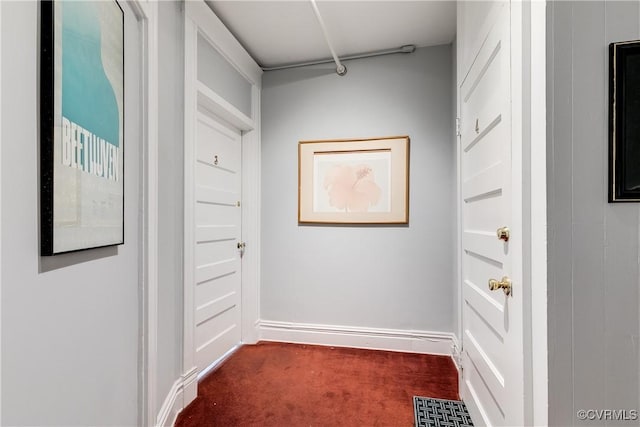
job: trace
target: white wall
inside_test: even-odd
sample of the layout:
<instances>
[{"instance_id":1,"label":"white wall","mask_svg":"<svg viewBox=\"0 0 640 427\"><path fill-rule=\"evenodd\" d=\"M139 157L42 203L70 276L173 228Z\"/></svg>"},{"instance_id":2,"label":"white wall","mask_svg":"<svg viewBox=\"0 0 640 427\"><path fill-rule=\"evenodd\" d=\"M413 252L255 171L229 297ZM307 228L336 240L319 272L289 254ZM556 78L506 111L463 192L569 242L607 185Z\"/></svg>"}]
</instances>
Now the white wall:
<instances>
[{"instance_id":1,"label":"white wall","mask_svg":"<svg viewBox=\"0 0 640 427\"><path fill-rule=\"evenodd\" d=\"M158 103L159 125L158 137L159 141L158 158L159 179L158 246L158 320L157 389L158 405L162 405L172 386L182 373L183 275L183 187L184 115L183 110L184 94L184 15L180 1L163 1L158 3L159 84Z\"/></svg>"},{"instance_id":2,"label":"white wall","mask_svg":"<svg viewBox=\"0 0 640 427\"><path fill-rule=\"evenodd\" d=\"M636 203L607 204L608 78L608 43L615 41L640 39L640 2L591 1L587 2L548 2L547 26L548 220L548 299L549 379L549 425L604 425L604 420L580 421L575 412L581 409L640 409L639 337L640 317L639 252L640 206ZM626 425L638 425L638 420L626 421Z\"/></svg>"},{"instance_id":3,"label":"white wall","mask_svg":"<svg viewBox=\"0 0 640 427\"><path fill-rule=\"evenodd\" d=\"M2 243L2 425L136 425L138 421L139 305L139 200L140 100L139 83L140 59L138 27L129 8L125 3L126 18L125 101L126 105L125 154L125 245L51 257L39 257L39 134L38 130L39 44L39 2L4 2L1 25L2 85L2 176Z\"/></svg>"},{"instance_id":4,"label":"white wall","mask_svg":"<svg viewBox=\"0 0 640 427\"><path fill-rule=\"evenodd\" d=\"M263 77L262 112L262 255L261 318L265 320L343 326L453 332L455 271L453 240L455 229L455 153L452 137L452 50L450 44L436 47L418 49L414 54L389 56L347 62L348 74L344 77L336 76L333 65L268 72ZM297 146L299 140L386 136L409 135L411 139L410 221L408 226L299 226L297 222Z\"/></svg>"}]
</instances>

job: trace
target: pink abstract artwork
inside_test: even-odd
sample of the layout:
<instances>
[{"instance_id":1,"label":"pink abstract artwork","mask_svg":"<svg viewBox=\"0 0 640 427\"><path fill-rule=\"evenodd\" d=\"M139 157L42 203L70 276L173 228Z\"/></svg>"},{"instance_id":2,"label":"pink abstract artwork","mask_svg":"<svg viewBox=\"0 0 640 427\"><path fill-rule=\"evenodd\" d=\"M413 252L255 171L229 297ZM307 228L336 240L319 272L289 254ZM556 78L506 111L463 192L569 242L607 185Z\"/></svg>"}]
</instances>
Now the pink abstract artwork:
<instances>
[{"instance_id":1,"label":"pink abstract artwork","mask_svg":"<svg viewBox=\"0 0 640 427\"><path fill-rule=\"evenodd\" d=\"M314 200L314 212L357 213L386 212L390 211L390 152L381 150L375 151L356 151L336 153L319 153L314 156L314 178L313 182Z\"/></svg>"},{"instance_id":2,"label":"pink abstract artwork","mask_svg":"<svg viewBox=\"0 0 640 427\"><path fill-rule=\"evenodd\" d=\"M384 224L382 223L408 223L408 163L409 137L390 137L355 140L300 141L298 153L299 166L298 185L298 223Z\"/></svg>"},{"instance_id":3,"label":"pink abstract artwork","mask_svg":"<svg viewBox=\"0 0 640 427\"><path fill-rule=\"evenodd\" d=\"M382 190L379 185L376 184L374 171L370 166L363 164L354 166L335 164L328 171L324 179L323 185L329 197L329 204L334 208L348 212L367 212L371 206L375 205L379 202Z\"/></svg>"}]
</instances>

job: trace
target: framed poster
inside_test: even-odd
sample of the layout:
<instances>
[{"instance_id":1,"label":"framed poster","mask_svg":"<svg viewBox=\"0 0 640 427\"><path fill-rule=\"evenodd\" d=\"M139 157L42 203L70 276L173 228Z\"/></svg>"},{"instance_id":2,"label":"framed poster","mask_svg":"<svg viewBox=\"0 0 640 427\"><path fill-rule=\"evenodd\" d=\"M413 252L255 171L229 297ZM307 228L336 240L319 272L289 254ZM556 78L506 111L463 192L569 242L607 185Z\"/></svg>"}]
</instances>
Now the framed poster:
<instances>
[{"instance_id":1,"label":"framed poster","mask_svg":"<svg viewBox=\"0 0 640 427\"><path fill-rule=\"evenodd\" d=\"M609 64L609 185L609 202L640 202L640 41L610 43Z\"/></svg>"},{"instance_id":2,"label":"framed poster","mask_svg":"<svg viewBox=\"0 0 640 427\"><path fill-rule=\"evenodd\" d=\"M409 136L379 138L320 141L299 141L299 171L298 223L373 224L408 224L409 180Z\"/></svg>"},{"instance_id":3,"label":"framed poster","mask_svg":"<svg viewBox=\"0 0 640 427\"><path fill-rule=\"evenodd\" d=\"M124 243L124 49L124 14L119 4L114 0L102 1L41 1L41 145L40 149L41 193L41 255L51 255Z\"/></svg>"}]
</instances>

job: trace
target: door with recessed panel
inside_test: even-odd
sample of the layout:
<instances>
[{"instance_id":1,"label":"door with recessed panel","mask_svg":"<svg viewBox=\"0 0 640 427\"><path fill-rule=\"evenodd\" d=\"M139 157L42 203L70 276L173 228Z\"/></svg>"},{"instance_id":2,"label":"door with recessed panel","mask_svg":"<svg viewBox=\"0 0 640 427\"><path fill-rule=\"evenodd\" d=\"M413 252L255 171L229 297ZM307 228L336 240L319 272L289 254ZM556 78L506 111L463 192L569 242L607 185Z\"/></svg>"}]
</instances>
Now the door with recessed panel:
<instances>
[{"instance_id":1,"label":"door with recessed panel","mask_svg":"<svg viewBox=\"0 0 640 427\"><path fill-rule=\"evenodd\" d=\"M240 242L241 232L241 133L204 109L199 109L197 114L196 137L195 192L195 276L194 294L195 302L195 344L197 369L200 373L238 345L241 339L241 296L241 257L243 248Z\"/></svg>"},{"instance_id":2,"label":"door with recessed panel","mask_svg":"<svg viewBox=\"0 0 640 427\"><path fill-rule=\"evenodd\" d=\"M461 33L479 47L475 52L468 52L470 60L459 89L461 122L461 139L462 281L462 373L461 396L466 403L475 425L491 425L496 426L523 425L523 373L522 286L513 279L518 276L516 269L523 262L516 254L514 245L522 239L517 232L519 222L514 214L514 170L512 162L512 120L510 27L510 3L496 2L487 5L485 25L476 25L476 34Z\"/></svg>"}]
</instances>

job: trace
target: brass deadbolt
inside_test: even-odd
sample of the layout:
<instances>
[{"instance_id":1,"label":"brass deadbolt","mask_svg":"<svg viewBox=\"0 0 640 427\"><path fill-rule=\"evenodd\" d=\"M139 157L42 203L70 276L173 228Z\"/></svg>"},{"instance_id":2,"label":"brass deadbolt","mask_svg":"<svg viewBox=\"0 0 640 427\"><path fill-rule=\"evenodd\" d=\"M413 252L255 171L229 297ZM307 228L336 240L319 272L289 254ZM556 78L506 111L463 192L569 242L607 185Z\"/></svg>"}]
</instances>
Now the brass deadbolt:
<instances>
[{"instance_id":1,"label":"brass deadbolt","mask_svg":"<svg viewBox=\"0 0 640 427\"><path fill-rule=\"evenodd\" d=\"M510 230L509 228L505 226L497 229L497 236L499 240L504 240L502 241L508 242L510 237Z\"/></svg>"},{"instance_id":2,"label":"brass deadbolt","mask_svg":"<svg viewBox=\"0 0 640 427\"><path fill-rule=\"evenodd\" d=\"M511 295L512 289L512 283L510 279L506 276L504 276L501 281L494 279L490 279L488 283L490 291L494 291L502 288L506 296Z\"/></svg>"}]
</instances>

